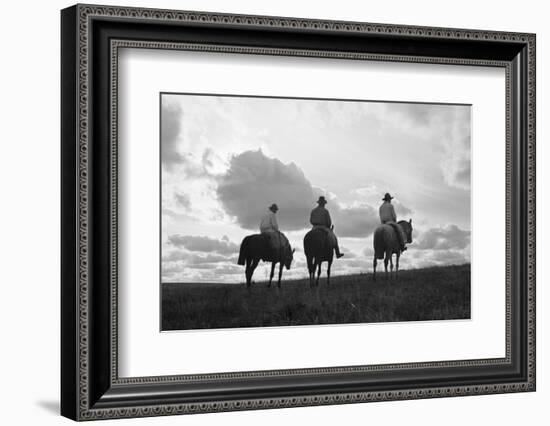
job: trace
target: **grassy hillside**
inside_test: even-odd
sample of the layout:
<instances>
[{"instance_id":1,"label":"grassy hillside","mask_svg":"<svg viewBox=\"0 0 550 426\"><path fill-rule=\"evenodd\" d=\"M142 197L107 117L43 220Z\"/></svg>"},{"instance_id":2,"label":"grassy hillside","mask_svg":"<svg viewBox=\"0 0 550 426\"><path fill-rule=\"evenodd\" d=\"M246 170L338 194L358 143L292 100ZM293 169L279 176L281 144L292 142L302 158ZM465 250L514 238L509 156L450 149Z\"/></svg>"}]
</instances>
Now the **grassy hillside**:
<instances>
[{"instance_id":1,"label":"grassy hillside","mask_svg":"<svg viewBox=\"0 0 550 426\"><path fill-rule=\"evenodd\" d=\"M457 266L451 266L402 271L397 280L385 281L381 273L377 282L373 282L371 274L366 274L331 277L330 288L323 279L318 289L310 290L308 279L283 281L281 290L267 287L265 283L254 283L249 290L244 285L212 284L180 284L168 283L162 284L162 330L169 330L303 325L460 319L470 318L470 264Z\"/></svg>"}]
</instances>

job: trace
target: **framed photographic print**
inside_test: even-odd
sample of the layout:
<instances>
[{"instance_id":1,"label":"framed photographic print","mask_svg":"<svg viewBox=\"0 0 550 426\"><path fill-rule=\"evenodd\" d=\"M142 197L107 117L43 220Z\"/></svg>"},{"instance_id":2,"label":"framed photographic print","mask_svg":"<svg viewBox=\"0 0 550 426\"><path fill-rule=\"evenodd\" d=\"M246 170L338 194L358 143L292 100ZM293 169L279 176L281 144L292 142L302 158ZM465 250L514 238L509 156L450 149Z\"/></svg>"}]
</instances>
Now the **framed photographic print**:
<instances>
[{"instance_id":1,"label":"framed photographic print","mask_svg":"<svg viewBox=\"0 0 550 426\"><path fill-rule=\"evenodd\" d=\"M535 38L532 34L83 5L61 11L62 42L62 414L75 420L84 420L513 392L535 391Z\"/></svg>"},{"instance_id":2,"label":"framed photographic print","mask_svg":"<svg viewBox=\"0 0 550 426\"><path fill-rule=\"evenodd\" d=\"M161 293L161 330L307 325L432 320L470 319L470 243L471 105L414 103L301 98L284 98L176 93L161 93ZM418 232L409 199L423 208ZM382 189L392 186L404 191L398 200ZM378 259L383 264L385 280L375 280ZM421 237L406 256L404 251L415 233ZM414 272L399 272L400 259ZM414 134L415 143L403 143Z\"/></svg>"}]
</instances>

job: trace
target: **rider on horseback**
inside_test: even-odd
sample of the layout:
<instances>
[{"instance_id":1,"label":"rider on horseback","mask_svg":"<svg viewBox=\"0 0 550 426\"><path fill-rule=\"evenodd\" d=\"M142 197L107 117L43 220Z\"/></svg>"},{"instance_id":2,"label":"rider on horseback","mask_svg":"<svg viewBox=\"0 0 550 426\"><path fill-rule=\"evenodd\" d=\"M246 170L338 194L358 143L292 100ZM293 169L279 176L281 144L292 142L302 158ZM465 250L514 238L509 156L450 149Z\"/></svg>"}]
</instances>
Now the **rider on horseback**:
<instances>
[{"instance_id":1,"label":"rider on horseback","mask_svg":"<svg viewBox=\"0 0 550 426\"><path fill-rule=\"evenodd\" d=\"M383 199L383 203L379 209L379 214L381 223L390 225L394 230L398 238L401 248L402 252L406 250L405 241L406 237L404 232L402 228L397 223L396 219L396 215L394 207L391 203L391 200L395 197L393 197L388 193L386 193Z\"/></svg>"},{"instance_id":2,"label":"rider on horseback","mask_svg":"<svg viewBox=\"0 0 550 426\"><path fill-rule=\"evenodd\" d=\"M281 238L279 228L276 217L276 213L278 210L278 205L274 203L269 207L269 211L262 217L260 224L260 232L268 239L269 243L270 250L272 254L276 253L280 248L281 242Z\"/></svg>"},{"instance_id":3,"label":"rider on horseback","mask_svg":"<svg viewBox=\"0 0 550 426\"><path fill-rule=\"evenodd\" d=\"M330 243L334 249L337 258L340 258L345 255L340 252L338 243L337 238L333 231L331 218L329 213L325 206L327 202L324 196L320 196L317 202L318 206L312 210L310 217L310 222L313 226L313 229L323 229L327 234L328 239Z\"/></svg>"}]
</instances>

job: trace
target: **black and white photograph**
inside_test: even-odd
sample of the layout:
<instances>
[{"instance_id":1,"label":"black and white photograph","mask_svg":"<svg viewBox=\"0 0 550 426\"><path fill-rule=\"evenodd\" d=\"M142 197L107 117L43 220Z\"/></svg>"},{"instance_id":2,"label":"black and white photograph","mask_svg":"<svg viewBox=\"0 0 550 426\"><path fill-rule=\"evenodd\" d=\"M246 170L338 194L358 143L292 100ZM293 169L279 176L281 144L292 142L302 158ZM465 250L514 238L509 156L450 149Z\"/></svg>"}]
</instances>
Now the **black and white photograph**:
<instances>
[{"instance_id":1,"label":"black and white photograph","mask_svg":"<svg viewBox=\"0 0 550 426\"><path fill-rule=\"evenodd\" d=\"M160 271L162 331L180 330L470 319L471 289L471 104L419 103L361 99L326 99L208 94L204 93L160 93L161 220L161 258Z\"/></svg>"}]
</instances>

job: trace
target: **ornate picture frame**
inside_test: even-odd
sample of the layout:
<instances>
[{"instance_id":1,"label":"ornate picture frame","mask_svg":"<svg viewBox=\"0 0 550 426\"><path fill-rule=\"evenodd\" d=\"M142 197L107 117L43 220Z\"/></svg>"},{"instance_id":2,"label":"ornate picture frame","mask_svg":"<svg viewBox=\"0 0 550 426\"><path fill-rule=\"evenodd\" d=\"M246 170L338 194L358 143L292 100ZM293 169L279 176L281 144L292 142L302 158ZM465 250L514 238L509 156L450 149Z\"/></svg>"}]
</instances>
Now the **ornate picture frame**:
<instances>
[{"instance_id":1,"label":"ornate picture frame","mask_svg":"<svg viewBox=\"0 0 550 426\"><path fill-rule=\"evenodd\" d=\"M74 420L85 420L258 409L530 391L535 391L535 34L378 24L87 5L77 5L61 11L62 86L61 155L62 227L61 340L61 414ZM356 60L499 67L506 71L506 260L506 328L505 357L497 358L367 365L332 365L327 367L236 372L214 372L205 374L135 377L119 377L118 331L118 169L117 130L118 51L122 48L180 50Z\"/></svg>"}]
</instances>

